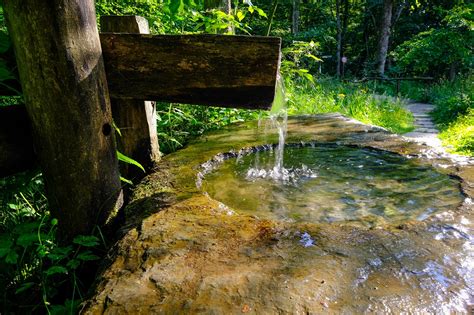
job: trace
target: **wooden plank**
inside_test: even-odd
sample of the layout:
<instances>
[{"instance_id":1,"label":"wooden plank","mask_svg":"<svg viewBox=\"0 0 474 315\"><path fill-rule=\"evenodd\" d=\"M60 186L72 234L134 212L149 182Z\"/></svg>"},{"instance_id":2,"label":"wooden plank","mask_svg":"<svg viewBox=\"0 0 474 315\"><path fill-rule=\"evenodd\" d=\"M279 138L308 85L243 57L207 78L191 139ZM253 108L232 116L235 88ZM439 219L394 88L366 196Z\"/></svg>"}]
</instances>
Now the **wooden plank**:
<instances>
[{"instance_id":1,"label":"wooden plank","mask_svg":"<svg viewBox=\"0 0 474 315\"><path fill-rule=\"evenodd\" d=\"M221 35L155 35L133 34L101 33L101 40L110 92L113 97L128 99L155 100L172 102L256 109L270 109L274 97L277 73L279 69L281 39L272 37L229 36Z\"/></svg>"},{"instance_id":2,"label":"wooden plank","mask_svg":"<svg viewBox=\"0 0 474 315\"><path fill-rule=\"evenodd\" d=\"M160 158L158 142L155 103L150 101L130 100L111 98L113 121L121 132L117 139L118 150L127 156L132 158L140 163L145 169L147 173L151 171ZM144 18L139 16L102 16L100 21L102 31L134 33L149 33L148 21ZM143 178L146 174L140 169L133 165L125 163L120 163L120 172L122 176L135 182Z\"/></svg>"},{"instance_id":3,"label":"wooden plank","mask_svg":"<svg viewBox=\"0 0 474 315\"><path fill-rule=\"evenodd\" d=\"M273 100L280 55L280 38L212 35L160 36L122 34L101 34L102 44L109 53L104 52L109 58L105 61L108 67L107 76L112 95L129 99L156 100L231 107L239 107L255 109L265 109L270 107ZM47 118L39 118L46 114L40 111L36 112L40 102L50 101L47 91L36 87L36 92L44 94L38 100L32 99L33 115L38 121L34 126L34 130L39 129L43 134L43 119L47 122L52 119L57 120L60 116L65 129L71 136L70 142L75 143L76 129L85 132L84 126L96 128L95 124L108 116L106 109L94 110L94 115L98 114L93 124L86 119L81 121L82 114L87 118L89 110L79 106L72 108L75 116L71 120L67 117L72 101L67 97L51 116ZM32 146L26 135L7 140L11 135L0 129L0 148L10 146L11 156L20 156ZM145 111L138 115L147 115L148 125L142 125L142 132L155 130L153 116L154 110L149 106L145 106ZM0 176L10 175L9 168L16 163L4 153L0 166L4 171ZM61 79L57 84L50 81L48 88L60 94L59 88L68 82ZM151 160L156 161L157 148L148 150L150 163L142 162L145 167L151 168ZM16 167L10 170L26 170L31 164L26 157L24 163L19 159ZM135 118L126 114L121 114L125 119L122 126L128 126ZM40 65L35 63L35 75L40 75ZM59 125L53 132L59 134L63 133ZM144 146L154 141L151 136ZM131 138L130 143L142 140ZM114 111L121 111L118 104ZM102 136L95 134L95 141ZM24 138L25 148L20 147ZM134 39L127 45L127 39ZM65 73L63 77L69 77L69 73ZM53 142L58 141L53 134ZM137 158L143 162L147 159ZM55 145L53 152L58 150ZM121 59L115 61L112 57ZM103 146L111 145L106 142ZM105 122L102 126L109 126Z\"/></svg>"},{"instance_id":4,"label":"wooden plank","mask_svg":"<svg viewBox=\"0 0 474 315\"><path fill-rule=\"evenodd\" d=\"M11 175L32 168L35 164L36 157L33 148L33 140L31 134L30 123L24 106L19 105L17 106L12 106L0 107L0 177Z\"/></svg>"},{"instance_id":5,"label":"wooden plank","mask_svg":"<svg viewBox=\"0 0 474 315\"><path fill-rule=\"evenodd\" d=\"M4 0L3 5L15 53L26 106L34 137L35 146L46 183L48 200L53 217L58 218L61 232L68 237L90 232L94 226L106 224L121 204L121 185L119 177L110 104L99 36L96 22L95 5L94 0L51 0L47 1L27 0Z\"/></svg>"}]
</instances>

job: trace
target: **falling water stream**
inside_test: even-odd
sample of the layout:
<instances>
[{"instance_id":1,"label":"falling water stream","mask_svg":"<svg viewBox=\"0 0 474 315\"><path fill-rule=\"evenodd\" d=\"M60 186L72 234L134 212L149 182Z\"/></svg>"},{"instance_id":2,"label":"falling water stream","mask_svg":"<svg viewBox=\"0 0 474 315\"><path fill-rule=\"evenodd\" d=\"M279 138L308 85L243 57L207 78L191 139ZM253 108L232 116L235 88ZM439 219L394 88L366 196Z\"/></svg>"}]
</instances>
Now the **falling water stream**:
<instances>
[{"instance_id":1,"label":"falling water stream","mask_svg":"<svg viewBox=\"0 0 474 315\"><path fill-rule=\"evenodd\" d=\"M260 165L258 152L253 166L248 169L247 174L247 178L271 178L275 180L283 180L287 179L289 175L288 170L285 169L283 164L285 143L287 132L287 120L288 122L287 106L284 82L280 74L278 74L277 79L275 95L269 118L270 126L267 126L266 131L270 130L272 131L276 129L278 134L278 145L274 148L275 162L271 167L261 168Z\"/></svg>"}]
</instances>

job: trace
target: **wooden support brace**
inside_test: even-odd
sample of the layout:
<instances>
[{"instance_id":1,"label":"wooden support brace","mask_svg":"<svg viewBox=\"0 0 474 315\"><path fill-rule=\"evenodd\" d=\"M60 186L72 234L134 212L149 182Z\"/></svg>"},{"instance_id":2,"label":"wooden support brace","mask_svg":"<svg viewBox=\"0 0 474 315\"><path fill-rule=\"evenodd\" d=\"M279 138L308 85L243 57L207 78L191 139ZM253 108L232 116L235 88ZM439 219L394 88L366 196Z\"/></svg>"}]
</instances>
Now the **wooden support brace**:
<instances>
[{"instance_id":1,"label":"wooden support brace","mask_svg":"<svg viewBox=\"0 0 474 315\"><path fill-rule=\"evenodd\" d=\"M112 98L111 100L114 123L120 131L120 135L116 138L119 151L127 156L139 162L148 173L159 160L160 156L157 133L156 116L155 103L150 101L131 100ZM148 22L145 18L138 16L102 16L100 21L102 31L108 32L125 33L136 33L149 34L149 29ZM145 173L140 169L133 165L121 163L120 170L122 176L135 182L144 177Z\"/></svg>"}]
</instances>

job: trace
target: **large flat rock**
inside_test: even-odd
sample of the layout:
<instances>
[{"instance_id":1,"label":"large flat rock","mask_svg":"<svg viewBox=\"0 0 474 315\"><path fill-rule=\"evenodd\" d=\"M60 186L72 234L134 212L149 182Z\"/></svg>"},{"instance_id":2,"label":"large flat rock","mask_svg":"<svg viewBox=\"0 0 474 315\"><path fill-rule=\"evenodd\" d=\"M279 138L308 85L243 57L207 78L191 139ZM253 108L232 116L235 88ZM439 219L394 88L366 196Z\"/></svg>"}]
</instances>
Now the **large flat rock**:
<instances>
[{"instance_id":1,"label":"large flat rock","mask_svg":"<svg viewBox=\"0 0 474 315\"><path fill-rule=\"evenodd\" d=\"M466 198L458 207L441 213L436 213L422 221L415 220L395 225L386 223L368 226L349 222L315 223L272 221L242 214L211 198L197 188L196 183L203 168L226 157L238 155L240 149L277 141L276 136L255 128L252 124L232 127L228 130L209 134L179 152L165 157L161 167L141 183L127 209L127 220L122 237L111 251L97 282L94 295L84 305L83 314L176 314L180 313L229 314L297 314L385 312L432 313L465 312L472 296L474 254L472 248L474 176L474 166L469 162L460 164L431 152L429 147L413 143L382 130L336 115L327 115L289 120L288 142L311 141L367 146L387 150L415 158L457 178Z\"/></svg>"}]
</instances>

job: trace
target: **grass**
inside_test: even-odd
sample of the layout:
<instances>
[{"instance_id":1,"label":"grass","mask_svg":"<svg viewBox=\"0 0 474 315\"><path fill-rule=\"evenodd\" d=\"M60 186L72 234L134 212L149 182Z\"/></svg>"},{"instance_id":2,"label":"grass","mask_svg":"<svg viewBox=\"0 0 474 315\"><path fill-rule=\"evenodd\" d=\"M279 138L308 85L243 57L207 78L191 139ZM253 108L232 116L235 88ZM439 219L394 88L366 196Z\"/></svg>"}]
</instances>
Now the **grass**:
<instances>
[{"instance_id":1,"label":"grass","mask_svg":"<svg viewBox=\"0 0 474 315\"><path fill-rule=\"evenodd\" d=\"M441 132L439 136L443 143L450 152L465 155L474 156L474 75L461 77L452 82L446 81L442 81L428 88L428 93L429 101L437 106L432 114L433 118Z\"/></svg>"},{"instance_id":2,"label":"grass","mask_svg":"<svg viewBox=\"0 0 474 315\"><path fill-rule=\"evenodd\" d=\"M455 120L443 128L439 136L445 146L447 146L448 150L454 153L465 155L474 156L474 108L470 108L467 114L458 116Z\"/></svg>"},{"instance_id":3,"label":"grass","mask_svg":"<svg viewBox=\"0 0 474 315\"><path fill-rule=\"evenodd\" d=\"M401 82L400 95L396 95L396 89L395 84L371 82L367 84L369 88L377 93L381 93L396 96L400 96L422 102L434 104L436 107L432 114L433 119L440 131L439 137L449 152L469 156L474 156L474 101L473 97L474 93L474 75L459 76L455 81L442 80L436 83L415 81L405 81Z\"/></svg>"},{"instance_id":4,"label":"grass","mask_svg":"<svg viewBox=\"0 0 474 315\"><path fill-rule=\"evenodd\" d=\"M394 133L405 133L413 130L413 117L411 113L404 108L404 104L398 99L386 97L375 97L368 87L369 86L351 83L343 83L334 79L325 79L323 78L314 83L307 81L295 83L287 82L287 91L289 114L315 114L337 112L356 119L364 123L380 126Z\"/></svg>"}]
</instances>

